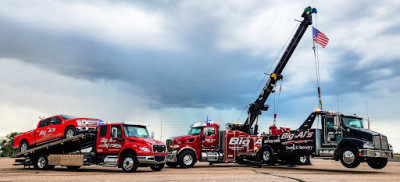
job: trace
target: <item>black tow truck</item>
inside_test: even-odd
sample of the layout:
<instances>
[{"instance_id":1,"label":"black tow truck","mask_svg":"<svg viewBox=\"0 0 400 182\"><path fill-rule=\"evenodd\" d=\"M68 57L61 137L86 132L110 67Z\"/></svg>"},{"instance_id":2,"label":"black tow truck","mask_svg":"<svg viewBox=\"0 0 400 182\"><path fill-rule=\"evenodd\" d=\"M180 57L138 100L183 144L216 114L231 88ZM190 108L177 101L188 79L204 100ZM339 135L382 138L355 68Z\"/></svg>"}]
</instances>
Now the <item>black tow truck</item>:
<instances>
[{"instance_id":1,"label":"black tow truck","mask_svg":"<svg viewBox=\"0 0 400 182\"><path fill-rule=\"evenodd\" d=\"M261 152L261 157L262 161L270 165L274 165L278 160L285 161L294 159L299 160L305 156L309 156L327 159L340 160L343 165L348 168L355 168L362 162L367 162L369 166L375 169L381 169L385 167L389 158L393 158L393 150L386 136L371 130L365 129L363 123L363 119L355 115L345 115L338 112L317 110L312 113L309 116L299 128L295 130L286 130L274 128L270 129L272 134L268 134L263 136ZM310 160L305 157L304 160Z\"/></svg>"}]
</instances>

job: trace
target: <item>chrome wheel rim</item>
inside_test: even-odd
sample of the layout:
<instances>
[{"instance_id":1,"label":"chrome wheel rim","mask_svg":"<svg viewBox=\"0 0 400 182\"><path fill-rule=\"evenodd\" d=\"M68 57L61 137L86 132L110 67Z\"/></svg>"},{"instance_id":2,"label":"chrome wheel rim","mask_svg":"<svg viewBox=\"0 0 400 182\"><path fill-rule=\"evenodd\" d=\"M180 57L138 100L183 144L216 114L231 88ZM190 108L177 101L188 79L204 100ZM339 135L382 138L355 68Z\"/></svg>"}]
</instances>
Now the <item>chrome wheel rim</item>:
<instances>
[{"instance_id":1,"label":"chrome wheel rim","mask_svg":"<svg viewBox=\"0 0 400 182\"><path fill-rule=\"evenodd\" d=\"M353 152L349 150L346 150L343 154L343 161L347 164L352 164L354 162L355 158L355 156Z\"/></svg>"},{"instance_id":2,"label":"chrome wheel rim","mask_svg":"<svg viewBox=\"0 0 400 182\"><path fill-rule=\"evenodd\" d=\"M264 151L262 157L263 155L263 160L265 161L269 161L270 157L270 152L267 150Z\"/></svg>"},{"instance_id":3,"label":"chrome wheel rim","mask_svg":"<svg viewBox=\"0 0 400 182\"><path fill-rule=\"evenodd\" d=\"M37 162L37 166L41 169L43 169L45 167L46 163L46 159L44 157L40 157Z\"/></svg>"},{"instance_id":4,"label":"chrome wheel rim","mask_svg":"<svg viewBox=\"0 0 400 182\"><path fill-rule=\"evenodd\" d=\"M27 151L28 146L26 145L28 144L24 143L21 145L21 152L23 152Z\"/></svg>"},{"instance_id":5,"label":"chrome wheel rim","mask_svg":"<svg viewBox=\"0 0 400 182\"><path fill-rule=\"evenodd\" d=\"M193 159L192 155L188 154L184 156L183 161L185 165L189 165L188 166L192 164L193 160Z\"/></svg>"},{"instance_id":6,"label":"chrome wheel rim","mask_svg":"<svg viewBox=\"0 0 400 182\"><path fill-rule=\"evenodd\" d=\"M74 132L73 129L69 129L66 134L66 138L70 138L74 136Z\"/></svg>"},{"instance_id":7,"label":"chrome wheel rim","mask_svg":"<svg viewBox=\"0 0 400 182\"><path fill-rule=\"evenodd\" d=\"M305 156L301 156L300 159L299 159L301 163L306 163L307 157Z\"/></svg>"},{"instance_id":8,"label":"chrome wheel rim","mask_svg":"<svg viewBox=\"0 0 400 182\"><path fill-rule=\"evenodd\" d=\"M130 157L126 157L123 162L123 165L124 169L128 171L132 169L134 165L134 160Z\"/></svg>"}]
</instances>

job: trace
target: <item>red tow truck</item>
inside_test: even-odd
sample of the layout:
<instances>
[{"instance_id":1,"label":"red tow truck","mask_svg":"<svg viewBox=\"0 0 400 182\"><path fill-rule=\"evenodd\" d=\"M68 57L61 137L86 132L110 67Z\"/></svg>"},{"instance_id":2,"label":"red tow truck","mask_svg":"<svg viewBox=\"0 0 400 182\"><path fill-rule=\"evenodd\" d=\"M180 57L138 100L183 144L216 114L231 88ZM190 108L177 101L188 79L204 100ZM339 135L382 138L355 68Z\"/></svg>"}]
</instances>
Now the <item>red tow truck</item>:
<instances>
[{"instance_id":1,"label":"red tow truck","mask_svg":"<svg viewBox=\"0 0 400 182\"><path fill-rule=\"evenodd\" d=\"M250 135L242 131L226 130L224 131L220 130L220 126L211 120L208 121L203 123L199 122L192 125L187 136L175 137L166 141L168 153L167 160L167 165L170 167L175 167L178 165L183 168L189 168L194 166L195 162L200 161L212 163L231 162L239 162L244 159L251 160L258 160L257 154L262 144L262 136ZM227 128L232 127L228 125L241 125L239 124L228 124Z\"/></svg>"},{"instance_id":2,"label":"red tow truck","mask_svg":"<svg viewBox=\"0 0 400 182\"><path fill-rule=\"evenodd\" d=\"M35 169L52 169L56 166L65 166L72 171L78 169L82 166L97 165L107 167L118 167L128 172L135 171L139 167L150 167L153 171L158 171L162 170L166 161L166 148L165 144L150 137L146 126L140 123L132 122L124 122L122 123L102 124L97 127L94 133L89 133L81 134L32 148L22 152L15 154L15 165L21 165L30 167L32 164Z\"/></svg>"},{"instance_id":3,"label":"red tow truck","mask_svg":"<svg viewBox=\"0 0 400 182\"><path fill-rule=\"evenodd\" d=\"M13 149L18 149L23 152L33 147L41 145L46 143L64 138L69 138L81 133L95 132L96 128L99 124L101 120L97 119L89 118L81 118L72 116L64 115L57 115L40 120L38 124L37 123L37 128L15 136L14 139L14 144Z\"/></svg>"}]
</instances>

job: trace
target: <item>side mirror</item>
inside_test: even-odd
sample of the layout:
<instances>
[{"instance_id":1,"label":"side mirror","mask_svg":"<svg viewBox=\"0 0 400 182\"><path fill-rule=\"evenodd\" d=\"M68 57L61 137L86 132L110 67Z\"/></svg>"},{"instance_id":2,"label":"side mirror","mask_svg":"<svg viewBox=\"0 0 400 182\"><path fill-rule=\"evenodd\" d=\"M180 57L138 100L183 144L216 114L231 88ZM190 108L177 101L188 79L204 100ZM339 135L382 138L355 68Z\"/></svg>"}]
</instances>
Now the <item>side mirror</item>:
<instances>
[{"instance_id":1,"label":"side mirror","mask_svg":"<svg viewBox=\"0 0 400 182\"><path fill-rule=\"evenodd\" d=\"M335 117L334 118L334 129L336 130L340 128L340 120L338 116L337 116Z\"/></svg>"},{"instance_id":2,"label":"side mirror","mask_svg":"<svg viewBox=\"0 0 400 182\"><path fill-rule=\"evenodd\" d=\"M200 137L201 140L205 140L205 135L203 134L201 134Z\"/></svg>"},{"instance_id":3,"label":"side mirror","mask_svg":"<svg viewBox=\"0 0 400 182\"><path fill-rule=\"evenodd\" d=\"M112 128L111 133L111 137L113 138L117 138L117 128Z\"/></svg>"}]
</instances>

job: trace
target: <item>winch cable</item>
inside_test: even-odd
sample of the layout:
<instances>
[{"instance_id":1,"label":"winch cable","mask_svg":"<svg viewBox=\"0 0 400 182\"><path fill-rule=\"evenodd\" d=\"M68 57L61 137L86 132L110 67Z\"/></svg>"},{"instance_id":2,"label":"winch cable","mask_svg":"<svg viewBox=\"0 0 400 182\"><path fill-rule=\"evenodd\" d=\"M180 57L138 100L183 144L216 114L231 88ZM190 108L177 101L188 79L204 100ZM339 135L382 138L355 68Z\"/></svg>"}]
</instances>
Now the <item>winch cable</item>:
<instances>
[{"instance_id":1,"label":"winch cable","mask_svg":"<svg viewBox=\"0 0 400 182\"><path fill-rule=\"evenodd\" d=\"M323 110L322 100L321 95L320 78L320 68L319 63L320 65L318 51L318 46L316 46L315 41L316 40L312 39L313 43L313 49L312 47L314 54L315 67L316 75L316 80L318 95L318 105L319 109ZM317 14L314 14L315 18L315 26L317 29ZM312 34L313 37L313 32L311 32Z\"/></svg>"},{"instance_id":2,"label":"winch cable","mask_svg":"<svg viewBox=\"0 0 400 182\"><path fill-rule=\"evenodd\" d=\"M275 63L282 52L285 48L291 38L294 34L296 30L300 23L300 21L296 21L299 22L294 26L293 30L289 36L285 43L282 47L279 52L276 56L272 64L270 64L270 66L267 72L265 73L263 78L260 82L257 88L252 95L247 104L242 111L238 118L236 122L239 122L240 119L243 114L247 109L247 108L253 100L253 99L258 92L261 86L262 85L269 74L268 74L272 68L273 65L275 65Z\"/></svg>"},{"instance_id":3,"label":"winch cable","mask_svg":"<svg viewBox=\"0 0 400 182\"><path fill-rule=\"evenodd\" d=\"M274 94L274 117L273 126L277 125L276 124L277 112L278 114L279 106L280 98L282 90L283 76L282 77L280 80L280 85L278 97L278 100L275 106L275 91Z\"/></svg>"}]
</instances>

